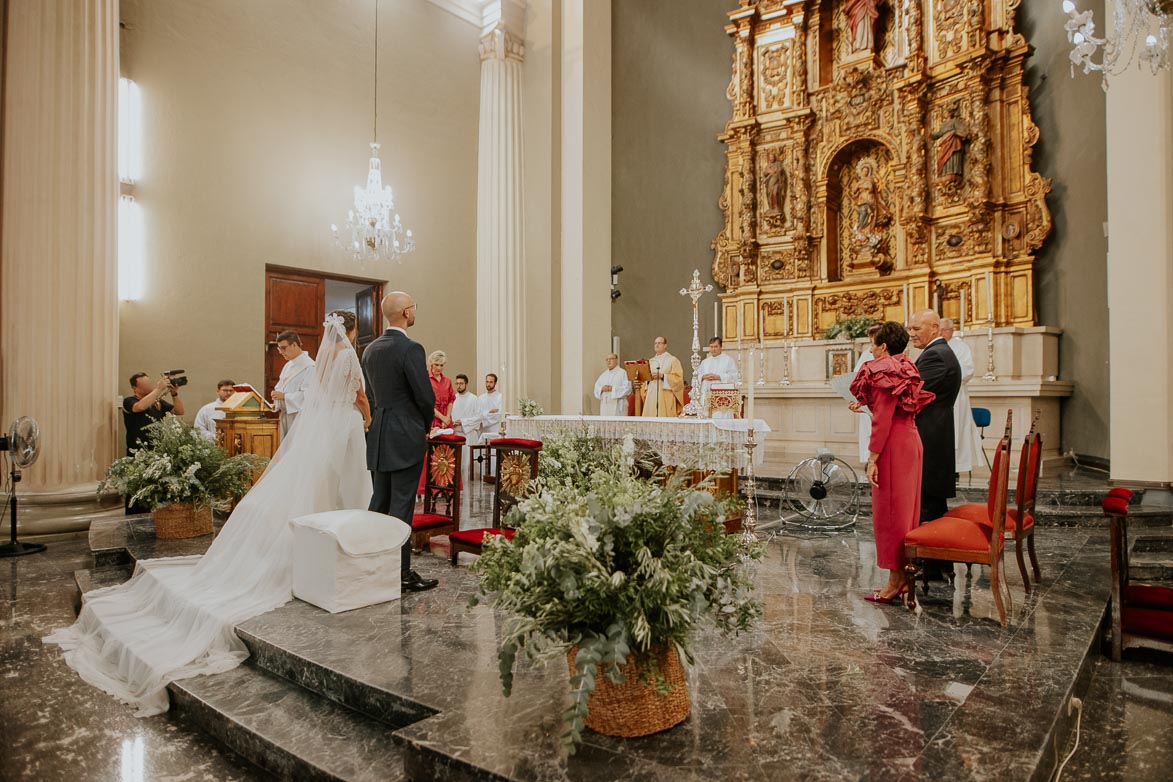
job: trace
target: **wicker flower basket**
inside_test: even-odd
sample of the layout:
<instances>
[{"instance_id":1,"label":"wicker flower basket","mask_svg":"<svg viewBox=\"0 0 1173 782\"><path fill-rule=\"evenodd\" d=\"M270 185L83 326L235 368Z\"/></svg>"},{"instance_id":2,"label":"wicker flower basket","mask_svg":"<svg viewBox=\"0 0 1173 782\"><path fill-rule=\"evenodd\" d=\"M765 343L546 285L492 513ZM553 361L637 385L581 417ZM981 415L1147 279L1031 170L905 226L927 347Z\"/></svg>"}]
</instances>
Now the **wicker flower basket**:
<instances>
[{"instance_id":1,"label":"wicker flower basket","mask_svg":"<svg viewBox=\"0 0 1173 782\"><path fill-rule=\"evenodd\" d=\"M171 539L188 538L211 534L213 530L212 511L211 506L197 506L192 503L174 503L154 510L156 539Z\"/></svg>"},{"instance_id":2,"label":"wicker flower basket","mask_svg":"<svg viewBox=\"0 0 1173 782\"><path fill-rule=\"evenodd\" d=\"M590 698L585 726L603 735L626 737L645 736L665 730L682 722L690 714L690 705L684 669L675 647L670 644L658 644L651 649L663 678L671 689L662 697L657 694L653 678L650 673L642 681L641 670L632 658L622 668L625 684L615 685L600 669L594 690ZM571 676L576 674L575 662L577 647L566 654Z\"/></svg>"}]
</instances>

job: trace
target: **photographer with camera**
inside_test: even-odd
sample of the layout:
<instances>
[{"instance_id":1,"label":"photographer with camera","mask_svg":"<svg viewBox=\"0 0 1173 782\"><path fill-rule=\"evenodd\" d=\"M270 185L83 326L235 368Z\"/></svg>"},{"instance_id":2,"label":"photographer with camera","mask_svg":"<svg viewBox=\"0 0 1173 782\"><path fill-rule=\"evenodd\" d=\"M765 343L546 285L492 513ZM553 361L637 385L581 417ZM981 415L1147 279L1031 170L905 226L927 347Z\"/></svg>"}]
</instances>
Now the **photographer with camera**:
<instances>
[{"instance_id":1,"label":"photographer with camera","mask_svg":"<svg viewBox=\"0 0 1173 782\"><path fill-rule=\"evenodd\" d=\"M136 373L129 378L134 395L123 398L123 410L125 419L128 455L135 450L146 444L145 428L152 423L162 419L168 412L182 417L185 411L183 402L179 396L179 387L187 382L181 371L174 371L170 373L163 373L154 383L146 373ZM164 394L170 394L171 398L170 402L163 398Z\"/></svg>"}]
</instances>

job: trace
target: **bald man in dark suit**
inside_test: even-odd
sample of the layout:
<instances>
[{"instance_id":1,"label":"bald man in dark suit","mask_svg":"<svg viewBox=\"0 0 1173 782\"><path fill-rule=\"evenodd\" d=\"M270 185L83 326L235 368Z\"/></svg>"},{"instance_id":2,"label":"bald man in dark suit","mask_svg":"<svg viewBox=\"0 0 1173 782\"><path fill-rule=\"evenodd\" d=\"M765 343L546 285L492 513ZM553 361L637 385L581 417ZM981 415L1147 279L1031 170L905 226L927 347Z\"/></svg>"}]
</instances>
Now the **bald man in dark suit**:
<instances>
[{"instance_id":1,"label":"bald man in dark suit","mask_svg":"<svg viewBox=\"0 0 1173 782\"><path fill-rule=\"evenodd\" d=\"M396 291L388 294L382 301L382 311L389 328L363 351L362 363L367 392L372 408L372 420L367 435L367 467L372 472L373 493L369 509L397 518L410 526L414 515L415 496L426 455L426 438L433 415L435 396L428 377L424 347L408 337L406 329L414 325L416 306L413 298L407 293ZM411 568L411 537L401 548L401 590L406 591L423 591L437 586L438 580L423 578Z\"/></svg>"}]
</instances>

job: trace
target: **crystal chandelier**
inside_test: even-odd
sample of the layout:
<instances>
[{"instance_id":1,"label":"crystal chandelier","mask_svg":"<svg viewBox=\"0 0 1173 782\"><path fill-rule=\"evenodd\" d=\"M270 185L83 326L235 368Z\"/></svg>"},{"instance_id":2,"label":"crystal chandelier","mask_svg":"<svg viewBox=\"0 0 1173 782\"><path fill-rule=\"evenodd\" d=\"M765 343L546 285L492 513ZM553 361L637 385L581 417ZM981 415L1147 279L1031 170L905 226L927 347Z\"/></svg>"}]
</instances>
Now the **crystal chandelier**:
<instances>
[{"instance_id":1,"label":"crystal chandelier","mask_svg":"<svg viewBox=\"0 0 1173 782\"><path fill-rule=\"evenodd\" d=\"M1139 63L1146 62L1153 74L1169 67L1168 51L1170 26L1173 21L1173 0L1105 0L1106 8L1112 7L1112 31L1105 37L1097 37L1092 10L1080 11L1073 0L1063 0L1062 9L1070 17L1064 26L1073 48L1069 56L1073 76L1076 65L1081 67L1084 74L1099 70L1103 75L1103 87L1107 89L1109 76L1121 74L1136 59ZM1099 54L1099 60L1092 59Z\"/></svg>"},{"instance_id":2,"label":"crystal chandelier","mask_svg":"<svg viewBox=\"0 0 1173 782\"><path fill-rule=\"evenodd\" d=\"M351 232L348 244L343 241L335 224L330 225L335 242L340 246L345 245L357 261L370 259L399 261L416 247L411 229L405 229L395 208L392 187L383 185L379 154L380 144L374 141L370 144L371 154L365 186L354 186L354 207L348 211L347 226ZM377 138L378 14L378 0L375 3L375 58L373 138Z\"/></svg>"}]
</instances>

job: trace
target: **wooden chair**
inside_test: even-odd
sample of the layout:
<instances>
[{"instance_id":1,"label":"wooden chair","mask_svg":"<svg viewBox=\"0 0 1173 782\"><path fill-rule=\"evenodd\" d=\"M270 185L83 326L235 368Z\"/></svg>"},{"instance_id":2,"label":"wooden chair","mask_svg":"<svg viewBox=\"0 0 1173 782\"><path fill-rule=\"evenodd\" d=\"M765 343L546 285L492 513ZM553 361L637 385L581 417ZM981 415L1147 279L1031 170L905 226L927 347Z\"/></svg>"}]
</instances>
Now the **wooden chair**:
<instances>
[{"instance_id":1,"label":"wooden chair","mask_svg":"<svg viewBox=\"0 0 1173 782\"><path fill-rule=\"evenodd\" d=\"M412 546L415 551L421 551L432 536L454 532L459 529L461 506L461 470L462 450L466 440L462 435L437 435L428 439L425 466L424 503L423 512L414 514L412 524Z\"/></svg>"},{"instance_id":2,"label":"wooden chair","mask_svg":"<svg viewBox=\"0 0 1173 782\"><path fill-rule=\"evenodd\" d=\"M1038 413L1036 413L1030 430L1024 439L1020 455L1016 488L1016 507L1007 509L1005 526L1007 536L1014 539L1017 564L1027 593L1031 592L1031 582L1026 569L1023 552L1025 541L1031 563L1035 582L1041 582L1041 572L1034 544L1037 489L1041 466L1041 437L1037 430ZM971 503L959 506L948 511L946 516L966 519L985 526L992 526L987 503Z\"/></svg>"},{"instance_id":3,"label":"wooden chair","mask_svg":"<svg viewBox=\"0 0 1173 782\"><path fill-rule=\"evenodd\" d=\"M1173 588L1130 583L1127 527L1129 502L1133 492L1123 488L1114 488L1101 504L1110 521L1111 559L1112 580L1110 609L1111 641L1110 658L1119 663L1126 648L1148 648L1173 653Z\"/></svg>"},{"instance_id":4,"label":"wooden chair","mask_svg":"<svg viewBox=\"0 0 1173 782\"><path fill-rule=\"evenodd\" d=\"M492 527L456 531L449 534L450 546L450 562L454 567L458 562L458 556L461 551L477 554L481 553L486 535L502 535L511 540L516 531L508 526L508 513L526 493L538 473L538 455L542 446L541 441L517 438L499 438L489 442L494 454L494 460L498 468L494 494Z\"/></svg>"},{"instance_id":5,"label":"wooden chair","mask_svg":"<svg viewBox=\"0 0 1173 782\"><path fill-rule=\"evenodd\" d=\"M975 523L966 519L946 516L919 526L905 535L906 585L910 595L910 605L916 606L915 587L916 575L924 571L917 565L917 560L930 559L988 565L990 569L990 585L1002 626L1008 626L1008 617L1001 590L1003 577L1002 569L1009 472L1009 457L1012 417L1012 412L1008 412L1004 436L998 444L993 462L987 508L990 526Z\"/></svg>"}]
</instances>

